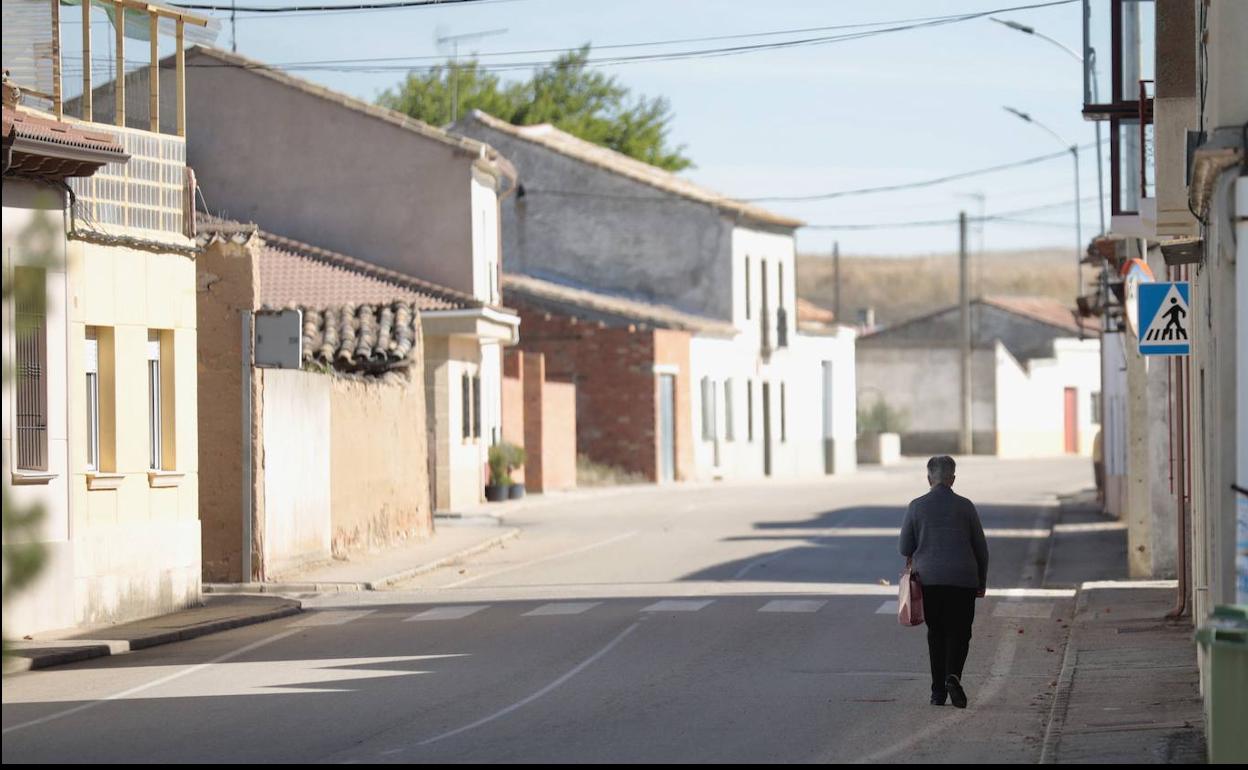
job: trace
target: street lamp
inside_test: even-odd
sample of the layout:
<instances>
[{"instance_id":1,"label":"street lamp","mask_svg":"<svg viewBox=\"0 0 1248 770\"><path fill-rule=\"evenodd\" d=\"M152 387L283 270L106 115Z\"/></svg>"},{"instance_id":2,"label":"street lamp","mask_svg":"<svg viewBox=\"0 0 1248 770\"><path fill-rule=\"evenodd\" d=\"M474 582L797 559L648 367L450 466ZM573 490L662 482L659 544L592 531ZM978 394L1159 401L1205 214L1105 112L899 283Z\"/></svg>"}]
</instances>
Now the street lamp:
<instances>
[{"instance_id":1,"label":"street lamp","mask_svg":"<svg viewBox=\"0 0 1248 770\"><path fill-rule=\"evenodd\" d=\"M1029 114L1008 106L1002 108L1024 121L1040 128L1048 133L1056 139L1071 152L1074 161L1076 234L1077 242L1076 246L1077 296L1082 296L1082 266L1083 246L1081 227L1081 202L1078 146L1065 140L1062 136L1049 127L1033 118Z\"/></svg>"},{"instance_id":2,"label":"street lamp","mask_svg":"<svg viewBox=\"0 0 1248 770\"><path fill-rule=\"evenodd\" d=\"M1012 29L1044 40L1060 48L1082 65L1092 67L1091 83L1093 91L1093 102L1098 101L1097 88L1095 53L1086 62L1084 57L1074 50L1057 40L1039 32L1033 27L1010 20L1005 20L990 16L990 20ZM1106 231L1104 217L1103 163L1101 141L1101 126L1100 121L1095 121L1097 162L1099 234L1104 235Z\"/></svg>"}]
</instances>

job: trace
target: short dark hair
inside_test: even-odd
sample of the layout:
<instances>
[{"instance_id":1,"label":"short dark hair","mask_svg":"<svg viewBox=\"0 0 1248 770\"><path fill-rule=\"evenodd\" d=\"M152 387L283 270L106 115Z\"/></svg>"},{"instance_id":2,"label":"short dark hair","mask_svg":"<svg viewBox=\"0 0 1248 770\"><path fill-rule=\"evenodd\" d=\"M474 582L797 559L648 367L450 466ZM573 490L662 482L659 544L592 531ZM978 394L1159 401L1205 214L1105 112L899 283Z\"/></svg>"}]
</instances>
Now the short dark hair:
<instances>
[{"instance_id":1,"label":"short dark hair","mask_svg":"<svg viewBox=\"0 0 1248 770\"><path fill-rule=\"evenodd\" d=\"M947 455L935 456L930 458L927 464L927 469L929 477L945 483L952 481L955 476L956 464L953 458Z\"/></svg>"}]
</instances>

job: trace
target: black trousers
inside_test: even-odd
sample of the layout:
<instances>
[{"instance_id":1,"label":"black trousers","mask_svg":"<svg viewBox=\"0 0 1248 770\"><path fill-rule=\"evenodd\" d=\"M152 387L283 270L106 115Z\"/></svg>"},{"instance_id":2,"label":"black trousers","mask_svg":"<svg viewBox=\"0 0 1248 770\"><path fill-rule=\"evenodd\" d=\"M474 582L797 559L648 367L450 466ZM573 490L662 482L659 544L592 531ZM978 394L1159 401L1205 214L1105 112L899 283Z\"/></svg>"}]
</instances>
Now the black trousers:
<instances>
[{"instance_id":1,"label":"black trousers","mask_svg":"<svg viewBox=\"0 0 1248 770\"><path fill-rule=\"evenodd\" d=\"M934 694L945 693L945 675L952 674L961 679L972 633L977 589L957 586L923 585L923 603L932 678L932 690Z\"/></svg>"}]
</instances>

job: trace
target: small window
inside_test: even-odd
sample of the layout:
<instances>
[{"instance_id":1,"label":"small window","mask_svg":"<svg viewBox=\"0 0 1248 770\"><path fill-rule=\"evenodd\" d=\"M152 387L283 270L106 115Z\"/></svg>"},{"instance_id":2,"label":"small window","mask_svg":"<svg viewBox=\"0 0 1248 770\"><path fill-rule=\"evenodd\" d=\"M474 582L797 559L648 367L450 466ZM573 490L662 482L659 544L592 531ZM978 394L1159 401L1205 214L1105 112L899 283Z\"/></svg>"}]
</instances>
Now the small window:
<instances>
[{"instance_id":1,"label":"small window","mask_svg":"<svg viewBox=\"0 0 1248 770\"><path fill-rule=\"evenodd\" d=\"M472 438L472 376L465 371L461 377L461 394L462 438L466 441Z\"/></svg>"},{"instance_id":2,"label":"small window","mask_svg":"<svg viewBox=\"0 0 1248 770\"><path fill-rule=\"evenodd\" d=\"M481 380L479 375L472 377L472 401L473 423L473 436L478 439L482 438L481 410Z\"/></svg>"},{"instance_id":3,"label":"small window","mask_svg":"<svg viewBox=\"0 0 1248 770\"><path fill-rule=\"evenodd\" d=\"M84 359L86 398L86 410L87 466L88 470L98 470L100 466L100 404L98 339L94 330L88 329L84 349Z\"/></svg>"},{"instance_id":4,"label":"small window","mask_svg":"<svg viewBox=\"0 0 1248 770\"><path fill-rule=\"evenodd\" d=\"M752 380L747 380L747 438L749 442L754 442L754 389Z\"/></svg>"},{"instance_id":5,"label":"small window","mask_svg":"<svg viewBox=\"0 0 1248 770\"><path fill-rule=\"evenodd\" d=\"M749 321L752 317L752 311L751 307L752 303L751 288L750 261L749 255L744 258L744 282L745 304L745 319Z\"/></svg>"},{"instance_id":6,"label":"small window","mask_svg":"<svg viewBox=\"0 0 1248 770\"><path fill-rule=\"evenodd\" d=\"M161 470L163 463L163 438L164 440L162 362L160 333L156 331L149 331L147 352L149 425L149 467L154 470Z\"/></svg>"},{"instance_id":7,"label":"small window","mask_svg":"<svg viewBox=\"0 0 1248 770\"><path fill-rule=\"evenodd\" d=\"M735 440L733 404L732 392L733 390L733 383L731 379L724 381L725 432L725 440L730 442Z\"/></svg>"},{"instance_id":8,"label":"small window","mask_svg":"<svg viewBox=\"0 0 1248 770\"><path fill-rule=\"evenodd\" d=\"M786 384L781 381L780 386L780 438L781 442L787 441L787 414L786 391Z\"/></svg>"},{"instance_id":9,"label":"small window","mask_svg":"<svg viewBox=\"0 0 1248 770\"><path fill-rule=\"evenodd\" d=\"M1101 405L1101 393L1098 391L1090 393L1091 401L1091 422L1098 425L1102 423Z\"/></svg>"},{"instance_id":10,"label":"small window","mask_svg":"<svg viewBox=\"0 0 1248 770\"><path fill-rule=\"evenodd\" d=\"M713 441L718 437L717 428L716 390L714 381L707 377L701 379L702 407L702 438L706 441Z\"/></svg>"}]
</instances>

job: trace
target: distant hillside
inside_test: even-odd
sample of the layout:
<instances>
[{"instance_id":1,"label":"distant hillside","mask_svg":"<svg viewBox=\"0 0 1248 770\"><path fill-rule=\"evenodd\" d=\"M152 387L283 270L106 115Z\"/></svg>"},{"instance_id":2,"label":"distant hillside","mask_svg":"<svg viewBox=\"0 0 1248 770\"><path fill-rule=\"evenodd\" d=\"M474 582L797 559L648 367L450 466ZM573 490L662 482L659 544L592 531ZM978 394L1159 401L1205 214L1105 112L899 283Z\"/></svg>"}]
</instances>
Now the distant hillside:
<instances>
[{"instance_id":1,"label":"distant hillside","mask_svg":"<svg viewBox=\"0 0 1248 770\"><path fill-rule=\"evenodd\" d=\"M875 306L877 324L887 326L958 302L958 257L955 253L903 257L859 256L841 255L842 289L842 320L854 322L859 308ZM1053 250L994 252L971 256L971 297L990 295L1034 296L1051 297L1070 305L1074 304L1076 270L1072 253ZM831 309L834 303L833 262L829 255L798 255L798 296Z\"/></svg>"}]
</instances>

